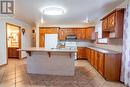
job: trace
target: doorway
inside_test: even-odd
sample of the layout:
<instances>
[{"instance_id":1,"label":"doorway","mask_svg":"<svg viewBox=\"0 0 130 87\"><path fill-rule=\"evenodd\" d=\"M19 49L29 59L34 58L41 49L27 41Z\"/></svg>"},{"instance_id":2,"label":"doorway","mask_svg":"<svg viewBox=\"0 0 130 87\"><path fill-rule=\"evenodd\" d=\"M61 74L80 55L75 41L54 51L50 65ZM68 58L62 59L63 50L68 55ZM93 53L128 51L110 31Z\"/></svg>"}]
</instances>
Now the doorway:
<instances>
[{"instance_id":1,"label":"doorway","mask_svg":"<svg viewBox=\"0 0 130 87\"><path fill-rule=\"evenodd\" d=\"M7 28L6 33L6 37L7 41L6 39L7 47L7 58L13 58L17 59L21 58L21 53L16 50L21 48L21 38L20 27L19 26L7 23L6 26L6 30Z\"/></svg>"}]
</instances>

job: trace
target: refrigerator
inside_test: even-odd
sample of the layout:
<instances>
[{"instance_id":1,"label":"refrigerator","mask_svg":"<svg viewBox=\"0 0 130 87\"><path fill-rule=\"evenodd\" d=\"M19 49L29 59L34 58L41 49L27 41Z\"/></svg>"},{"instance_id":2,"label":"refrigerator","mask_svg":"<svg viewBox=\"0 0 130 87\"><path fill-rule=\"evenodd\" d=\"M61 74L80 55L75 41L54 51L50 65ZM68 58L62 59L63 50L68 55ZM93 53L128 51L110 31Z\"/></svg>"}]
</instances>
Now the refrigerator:
<instances>
[{"instance_id":1,"label":"refrigerator","mask_svg":"<svg viewBox=\"0 0 130 87\"><path fill-rule=\"evenodd\" d=\"M45 34L45 48L57 48L58 40L58 34Z\"/></svg>"}]
</instances>

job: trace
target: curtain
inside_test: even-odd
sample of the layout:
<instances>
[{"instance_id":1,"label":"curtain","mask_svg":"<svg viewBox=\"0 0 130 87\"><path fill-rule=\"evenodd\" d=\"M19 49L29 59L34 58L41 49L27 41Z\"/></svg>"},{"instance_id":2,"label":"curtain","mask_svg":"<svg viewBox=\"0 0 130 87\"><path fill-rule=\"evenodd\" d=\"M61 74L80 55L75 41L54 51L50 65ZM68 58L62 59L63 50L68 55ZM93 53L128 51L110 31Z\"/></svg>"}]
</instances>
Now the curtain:
<instances>
[{"instance_id":1,"label":"curtain","mask_svg":"<svg viewBox=\"0 0 130 87\"><path fill-rule=\"evenodd\" d=\"M122 61L121 76L121 81L124 82L125 85L130 86L130 7L129 3L126 7L124 20L124 24L123 39L123 48L122 57Z\"/></svg>"}]
</instances>

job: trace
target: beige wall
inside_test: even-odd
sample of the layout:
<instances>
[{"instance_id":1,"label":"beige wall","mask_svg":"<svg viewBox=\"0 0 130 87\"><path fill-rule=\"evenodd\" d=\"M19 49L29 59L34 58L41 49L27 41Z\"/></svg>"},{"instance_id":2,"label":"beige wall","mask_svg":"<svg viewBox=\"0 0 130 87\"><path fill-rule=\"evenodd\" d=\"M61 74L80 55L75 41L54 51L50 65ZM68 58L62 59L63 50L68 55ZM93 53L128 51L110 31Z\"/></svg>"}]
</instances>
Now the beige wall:
<instances>
[{"instance_id":1,"label":"beige wall","mask_svg":"<svg viewBox=\"0 0 130 87\"><path fill-rule=\"evenodd\" d=\"M26 29L26 33L23 35L21 32L21 38L22 36L21 41L21 48L26 48L31 47L31 28L33 28L29 25L23 22L16 19L9 17L11 18L5 17L1 18L0 19L0 50L1 48L0 53L0 65L6 64L7 63L6 59L7 61L6 52L6 23L9 23L14 24L21 27L21 28L25 28ZM24 52L23 51L21 56L24 57L26 56L26 53Z\"/></svg>"}]
</instances>

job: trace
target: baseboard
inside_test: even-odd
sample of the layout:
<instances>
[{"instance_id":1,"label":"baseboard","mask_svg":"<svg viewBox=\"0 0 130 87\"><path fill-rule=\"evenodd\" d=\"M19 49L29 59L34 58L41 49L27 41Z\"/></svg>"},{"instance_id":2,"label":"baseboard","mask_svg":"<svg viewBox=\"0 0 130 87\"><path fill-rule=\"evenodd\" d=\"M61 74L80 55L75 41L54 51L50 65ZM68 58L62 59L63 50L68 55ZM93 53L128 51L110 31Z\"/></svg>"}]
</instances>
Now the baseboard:
<instances>
[{"instance_id":1,"label":"baseboard","mask_svg":"<svg viewBox=\"0 0 130 87\"><path fill-rule=\"evenodd\" d=\"M88 60L85 58L77 58L77 60Z\"/></svg>"}]
</instances>

